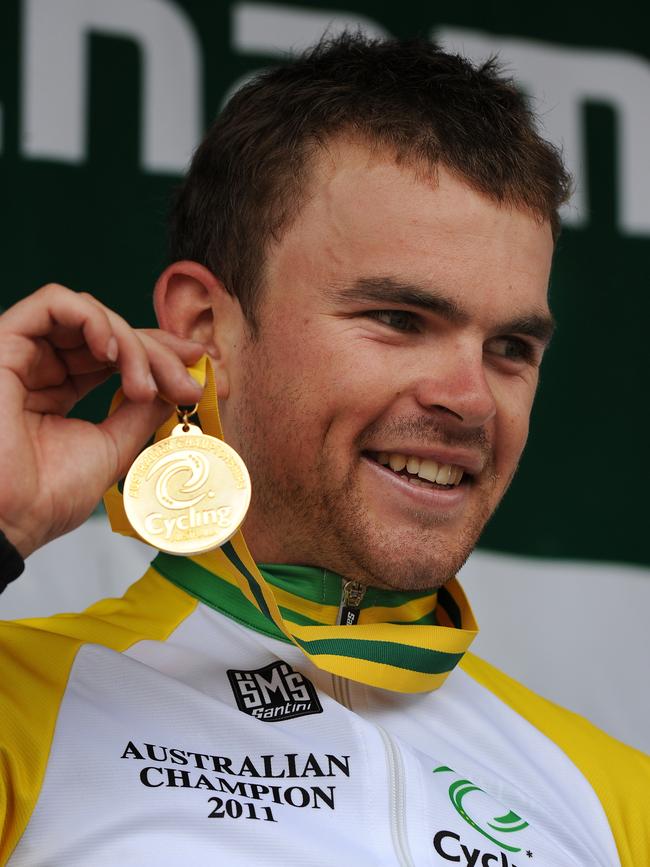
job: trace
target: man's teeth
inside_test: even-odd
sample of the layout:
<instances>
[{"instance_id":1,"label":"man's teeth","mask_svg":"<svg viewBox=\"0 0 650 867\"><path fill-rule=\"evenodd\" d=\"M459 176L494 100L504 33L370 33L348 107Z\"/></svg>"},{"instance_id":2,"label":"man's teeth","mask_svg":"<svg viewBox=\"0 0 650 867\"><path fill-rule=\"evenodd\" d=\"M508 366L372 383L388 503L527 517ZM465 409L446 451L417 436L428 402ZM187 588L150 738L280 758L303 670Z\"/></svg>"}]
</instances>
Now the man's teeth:
<instances>
[{"instance_id":1,"label":"man's teeth","mask_svg":"<svg viewBox=\"0 0 650 867\"><path fill-rule=\"evenodd\" d=\"M400 472L405 469L411 475L430 482L442 485L458 485L464 474L463 469L455 465L441 464L429 459L424 459L414 456L409 456L399 453L391 453L381 452L375 457L380 464L390 467L394 472Z\"/></svg>"},{"instance_id":2,"label":"man's teeth","mask_svg":"<svg viewBox=\"0 0 650 867\"><path fill-rule=\"evenodd\" d=\"M405 455L399 454L392 454L388 456L388 460L387 462L391 469L397 472L401 471L405 468L407 464L407 459Z\"/></svg>"}]
</instances>

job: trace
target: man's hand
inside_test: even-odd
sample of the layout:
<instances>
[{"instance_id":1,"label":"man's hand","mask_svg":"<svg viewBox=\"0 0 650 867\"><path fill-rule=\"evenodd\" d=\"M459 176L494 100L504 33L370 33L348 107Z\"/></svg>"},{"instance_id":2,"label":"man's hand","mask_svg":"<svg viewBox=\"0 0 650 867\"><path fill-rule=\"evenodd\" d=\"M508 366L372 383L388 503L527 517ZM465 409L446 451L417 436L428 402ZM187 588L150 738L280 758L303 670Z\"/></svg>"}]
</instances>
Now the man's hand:
<instances>
[{"instance_id":1,"label":"man's hand","mask_svg":"<svg viewBox=\"0 0 650 867\"><path fill-rule=\"evenodd\" d=\"M184 369L199 360L205 348L162 331L132 329L125 320L86 293L78 293L52 283L14 305L0 317L0 528L25 558L44 543L79 526L89 516L106 489L125 474L129 466L156 428L173 412L172 404L193 404L200 399L201 389ZM112 416L98 425L65 416L83 396L108 378L118 368L126 400Z\"/></svg>"}]
</instances>

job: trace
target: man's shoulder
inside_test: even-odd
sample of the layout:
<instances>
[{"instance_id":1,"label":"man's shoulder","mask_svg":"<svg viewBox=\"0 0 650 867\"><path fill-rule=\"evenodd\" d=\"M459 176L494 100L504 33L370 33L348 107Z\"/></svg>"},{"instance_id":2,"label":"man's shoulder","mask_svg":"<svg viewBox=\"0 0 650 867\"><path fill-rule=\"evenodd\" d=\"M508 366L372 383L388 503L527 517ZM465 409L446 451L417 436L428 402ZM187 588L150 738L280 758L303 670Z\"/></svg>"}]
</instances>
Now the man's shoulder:
<instances>
[{"instance_id":1,"label":"man's shoulder","mask_svg":"<svg viewBox=\"0 0 650 867\"><path fill-rule=\"evenodd\" d=\"M584 750L593 749L599 758L603 749L613 750L618 755L626 755L638 761L650 771L650 757L636 749L625 744L604 732L584 717L536 693L495 666L471 653L466 653L460 665L466 674L559 744L572 742L578 738Z\"/></svg>"},{"instance_id":2,"label":"man's shoulder","mask_svg":"<svg viewBox=\"0 0 650 867\"><path fill-rule=\"evenodd\" d=\"M98 645L121 653L140 640L165 640L194 609L196 601L151 569L141 579L129 588L123 597L104 599L79 613L61 614L50 617L0 622L0 750L8 759L0 768L0 861L4 850L10 851L29 819L42 784L59 712L79 650L86 645Z\"/></svg>"},{"instance_id":3,"label":"man's shoulder","mask_svg":"<svg viewBox=\"0 0 650 867\"><path fill-rule=\"evenodd\" d=\"M612 828L623 864L641 863L638 858L640 852L650 858L650 811L647 794L650 789L650 757L610 736L583 717L537 694L487 662L467 653L461 664L465 673L507 705L557 745L588 780L601 803Z\"/></svg>"},{"instance_id":4,"label":"man's shoulder","mask_svg":"<svg viewBox=\"0 0 650 867\"><path fill-rule=\"evenodd\" d=\"M118 651L126 649L137 640L144 639L164 640L170 633L195 607L197 601L166 580L155 569L149 569L142 578L131 585L122 597L102 599L80 612L56 614L48 617L29 618L11 621L0 621L0 653L10 652L14 660L25 659L41 653L46 646L50 652L56 652L56 648L67 648L90 642L99 644Z\"/></svg>"},{"instance_id":5,"label":"man's shoulder","mask_svg":"<svg viewBox=\"0 0 650 867\"><path fill-rule=\"evenodd\" d=\"M81 612L60 614L49 617L0 622L0 713L3 720L16 720L22 730L42 730L44 716L55 717L79 650L85 645L98 645L117 652L125 651L138 641L147 639L164 641L195 607L196 601L150 569L143 577L129 588L123 597L103 599Z\"/></svg>"}]
</instances>

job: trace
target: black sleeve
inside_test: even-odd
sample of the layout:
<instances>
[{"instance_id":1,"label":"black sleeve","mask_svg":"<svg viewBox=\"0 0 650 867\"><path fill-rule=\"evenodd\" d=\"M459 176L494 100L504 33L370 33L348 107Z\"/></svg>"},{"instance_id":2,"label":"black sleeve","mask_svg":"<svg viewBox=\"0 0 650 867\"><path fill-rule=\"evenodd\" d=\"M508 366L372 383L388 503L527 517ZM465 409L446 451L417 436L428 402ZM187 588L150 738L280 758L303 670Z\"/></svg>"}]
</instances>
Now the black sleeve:
<instances>
[{"instance_id":1,"label":"black sleeve","mask_svg":"<svg viewBox=\"0 0 650 867\"><path fill-rule=\"evenodd\" d=\"M17 578L23 572L25 564L23 559L19 552L7 538L0 529L0 593L4 590L9 583Z\"/></svg>"}]
</instances>

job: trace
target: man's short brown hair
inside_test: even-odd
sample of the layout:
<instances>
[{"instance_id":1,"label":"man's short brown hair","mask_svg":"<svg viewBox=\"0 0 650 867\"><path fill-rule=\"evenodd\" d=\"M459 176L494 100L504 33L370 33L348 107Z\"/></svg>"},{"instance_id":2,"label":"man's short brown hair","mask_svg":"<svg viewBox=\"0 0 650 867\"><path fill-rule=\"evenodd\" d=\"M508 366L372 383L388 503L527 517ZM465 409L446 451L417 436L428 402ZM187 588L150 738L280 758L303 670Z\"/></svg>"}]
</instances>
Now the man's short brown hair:
<instances>
[{"instance_id":1,"label":"man's short brown hair","mask_svg":"<svg viewBox=\"0 0 650 867\"><path fill-rule=\"evenodd\" d=\"M235 94L212 125L196 153L175 201L170 222L170 259L192 259L208 267L238 299L254 331L266 253L299 214L314 153L337 135L350 135L391 151L398 162L407 162L430 173L440 164L461 177L473 188L506 205L525 208L550 224L555 238L559 232L558 209L569 197L570 180L557 150L539 135L533 114L513 82L501 72L494 58L477 67L462 57L445 52L425 40L369 40L358 34L346 33L334 39L326 39L297 58L257 76Z\"/></svg>"}]
</instances>

